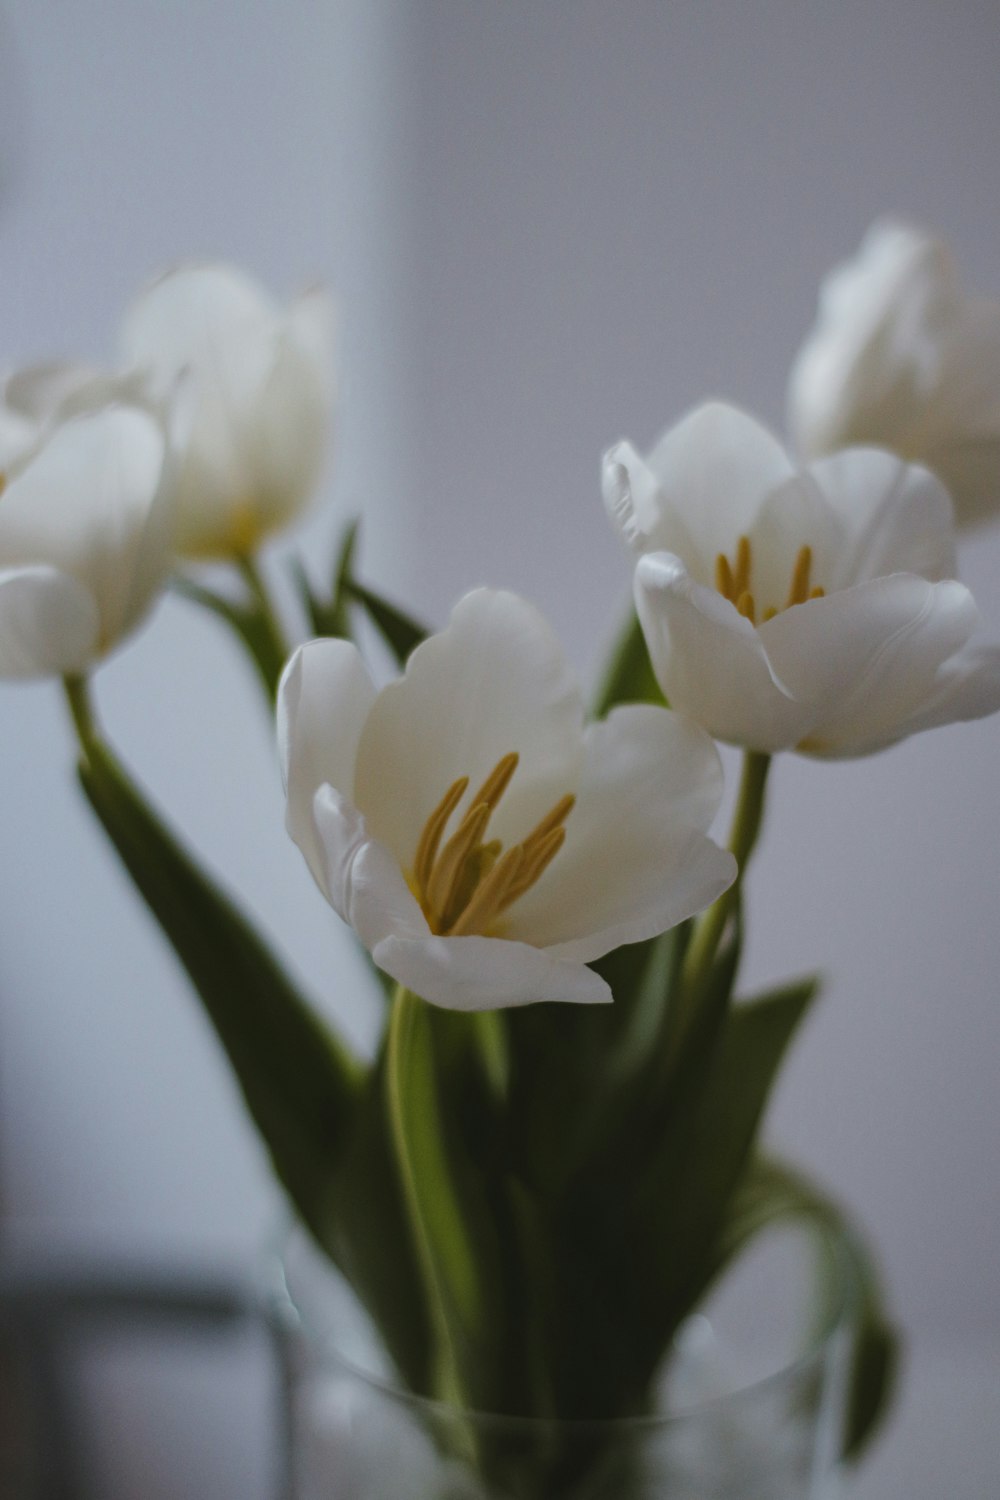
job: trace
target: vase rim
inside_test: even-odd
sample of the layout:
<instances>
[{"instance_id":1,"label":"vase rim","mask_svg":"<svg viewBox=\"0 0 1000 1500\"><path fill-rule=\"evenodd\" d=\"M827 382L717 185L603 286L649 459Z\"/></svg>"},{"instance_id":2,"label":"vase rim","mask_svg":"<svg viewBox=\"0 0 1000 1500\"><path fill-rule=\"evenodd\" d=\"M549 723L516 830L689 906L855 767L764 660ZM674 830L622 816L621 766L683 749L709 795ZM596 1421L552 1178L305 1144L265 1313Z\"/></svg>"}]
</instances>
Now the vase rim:
<instances>
[{"instance_id":1,"label":"vase rim","mask_svg":"<svg viewBox=\"0 0 1000 1500\"><path fill-rule=\"evenodd\" d=\"M796 1226L831 1251L837 1291L828 1297L822 1319L802 1350L775 1370L673 1410L605 1417L558 1417L500 1412L472 1407L461 1407L440 1398L415 1393L393 1378L368 1368L342 1351L331 1334L312 1340L347 1375L396 1404L449 1420L463 1420L478 1427L535 1430L557 1424L562 1428L583 1432L587 1430L654 1431L741 1406L795 1381L823 1358L854 1319L860 1297L860 1277L855 1239L848 1229L804 1223ZM302 1227L293 1221L273 1243L266 1280L266 1295L273 1318L284 1332L304 1329L303 1310L288 1281L288 1247L307 1241L309 1253L321 1259L324 1254ZM336 1267L325 1261L324 1269L339 1277ZM773 1228L779 1231L790 1226L776 1223Z\"/></svg>"}]
</instances>

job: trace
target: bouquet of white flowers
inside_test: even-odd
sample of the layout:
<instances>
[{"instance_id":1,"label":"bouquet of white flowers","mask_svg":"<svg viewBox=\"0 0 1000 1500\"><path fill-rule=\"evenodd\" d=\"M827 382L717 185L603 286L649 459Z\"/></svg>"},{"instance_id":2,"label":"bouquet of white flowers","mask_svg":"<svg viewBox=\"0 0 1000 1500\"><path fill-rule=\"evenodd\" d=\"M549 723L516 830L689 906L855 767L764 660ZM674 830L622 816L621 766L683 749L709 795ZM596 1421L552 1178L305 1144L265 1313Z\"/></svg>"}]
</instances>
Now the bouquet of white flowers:
<instances>
[{"instance_id":1,"label":"bouquet of white flowers","mask_svg":"<svg viewBox=\"0 0 1000 1500\"><path fill-rule=\"evenodd\" d=\"M259 548L312 498L327 441L332 404L330 306L318 291L281 310L242 274L222 266L185 267L159 279L128 312L115 370L49 364L10 377L0 412L0 674L62 679L77 735L81 786L120 858L192 979L297 1216L364 1306L401 1385L433 1411L534 1419L515 1449L487 1435L443 1444L488 1493L542 1498L645 1494L626 1464L601 1490L602 1439L571 1448L562 1435L581 1424L650 1417L677 1333L731 1261L770 1223L798 1218L845 1234L854 1262L852 1384L842 1450L858 1452L885 1401L895 1348L873 1265L840 1210L798 1172L764 1153L759 1129L775 1076L818 987L812 975L737 1000L745 877L760 830L773 755L864 756L922 730L1000 708L1000 645L984 643L971 594L955 578L954 523L1000 508L1000 308L966 301L943 249L915 230L888 224L824 288L819 321L792 373L791 424L801 460L746 414L715 402L672 425L647 456L621 441L603 459L604 504L635 559L635 606L589 706L542 614L516 595L482 587L460 598L445 629L433 634L363 581L352 524L322 588L299 560L292 567L307 644L290 641L257 560ZM359 937L384 998L384 1032L374 1059L357 1058L293 985L253 925L198 865L118 760L93 707L89 677L142 621L166 583L227 620L252 658L275 713L290 832L324 898ZM723 789L715 738L743 748L743 774L727 849L709 837ZM377 687L352 636L359 617L383 639L401 675ZM237 592L221 590L191 569L208 559L234 570Z\"/></svg>"}]
</instances>

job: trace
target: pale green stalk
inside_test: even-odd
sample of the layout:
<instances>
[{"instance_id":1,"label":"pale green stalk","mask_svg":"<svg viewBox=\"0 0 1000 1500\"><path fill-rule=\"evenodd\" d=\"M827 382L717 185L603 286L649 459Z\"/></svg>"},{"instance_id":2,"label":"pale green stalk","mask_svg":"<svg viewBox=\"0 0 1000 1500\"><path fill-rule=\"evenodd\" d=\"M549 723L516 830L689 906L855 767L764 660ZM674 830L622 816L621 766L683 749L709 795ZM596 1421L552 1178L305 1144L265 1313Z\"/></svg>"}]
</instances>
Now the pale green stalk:
<instances>
[{"instance_id":1,"label":"pale green stalk","mask_svg":"<svg viewBox=\"0 0 1000 1500\"><path fill-rule=\"evenodd\" d=\"M695 928L683 965L677 999L679 1007L675 1039L685 1038L695 1018L728 922L738 909L745 872L760 833L764 811L766 786L771 757L766 753L748 750L744 752L741 781L732 823L729 846L737 861L738 872L734 883L702 916Z\"/></svg>"}]
</instances>

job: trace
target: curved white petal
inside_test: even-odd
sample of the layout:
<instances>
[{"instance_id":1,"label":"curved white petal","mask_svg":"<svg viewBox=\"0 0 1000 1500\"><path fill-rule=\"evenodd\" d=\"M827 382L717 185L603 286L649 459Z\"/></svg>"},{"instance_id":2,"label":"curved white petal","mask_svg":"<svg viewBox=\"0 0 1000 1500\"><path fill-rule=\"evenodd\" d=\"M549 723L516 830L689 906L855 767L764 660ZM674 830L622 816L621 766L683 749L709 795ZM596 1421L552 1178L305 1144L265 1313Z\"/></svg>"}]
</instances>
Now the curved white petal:
<instances>
[{"instance_id":1,"label":"curved white petal","mask_svg":"<svg viewBox=\"0 0 1000 1500\"><path fill-rule=\"evenodd\" d=\"M322 786L315 795L312 808L320 859L320 885L334 909L352 926L371 953L381 941L393 934L407 939L422 940L430 935L428 925L391 852L371 836L365 820L349 800L329 786Z\"/></svg>"},{"instance_id":2,"label":"curved white petal","mask_svg":"<svg viewBox=\"0 0 1000 1500\"><path fill-rule=\"evenodd\" d=\"M969 591L953 581L932 583L913 575L899 574L867 582L845 591L793 608L762 627L760 633L773 667L791 693L810 704L811 723L802 738L809 753L825 755L860 755L892 742L907 732L902 726L936 693L938 669L966 644L980 620Z\"/></svg>"},{"instance_id":3,"label":"curved white petal","mask_svg":"<svg viewBox=\"0 0 1000 1500\"><path fill-rule=\"evenodd\" d=\"M352 796L357 748L363 727L375 697L375 690L356 646L343 640L316 640L297 649L284 668L277 693L277 726L279 753L287 798L286 823L289 834L302 850L317 883L323 885L323 864L313 816L313 801L319 788L327 783L350 800Z\"/></svg>"},{"instance_id":4,"label":"curved white petal","mask_svg":"<svg viewBox=\"0 0 1000 1500\"><path fill-rule=\"evenodd\" d=\"M559 797L576 786L580 759L583 707L578 685L549 626L533 607L510 593L482 589L465 596L455 607L448 627L419 646L408 661L405 675L380 692L364 727L358 749L354 799L375 834L408 868L426 820L451 784L464 774L470 778L470 797L504 754L515 751L521 756L519 768L491 823L491 832L507 843L519 841Z\"/></svg>"},{"instance_id":5,"label":"curved white petal","mask_svg":"<svg viewBox=\"0 0 1000 1500\"><path fill-rule=\"evenodd\" d=\"M99 614L92 595L80 582L50 566L39 565L12 570L0 570L0 678L37 678L83 672L96 654L99 631Z\"/></svg>"},{"instance_id":6,"label":"curved white petal","mask_svg":"<svg viewBox=\"0 0 1000 1500\"><path fill-rule=\"evenodd\" d=\"M736 861L703 835L719 808L723 783L721 763L713 742L697 725L663 709L642 704L617 708L605 721L588 727L577 802L567 822L567 841L539 882L509 910L509 935L543 947L563 958L589 962L616 947L657 935L711 904L736 878Z\"/></svg>"},{"instance_id":7,"label":"curved white petal","mask_svg":"<svg viewBox=\"0 0 1000 1500\"><path fill-rule=\"evenodd\" d=\"M665 507L681 516L696 549L690 558L684 551L668 547L655 550L678 550L699 582L711 583L716 555L731 552L740 535L751 533L767 495L796 476L792 464L780 443L765 427L739 409L716 401L699 407L663 435L646 461L657 482Z\"/></svg>"},{"instance_id":8,"label":"curved white petal","mask_svg":"<svg viewBox=\"0 0 1000 1500\"><path fill-rule=\"evenodd\" d=\"M525 944L482 937L430 937L421 941L393 935L377 945L372 956L381 969L422 998L445 1008L467 1011L515 1007L545 1001L572 1003L606 1003L613 999L609 987L596 973L580 964L570 963Z\"/></svg>"},{"instance_id":9,"label":"curved white petal","mask_svg":"<svg viewBox=\"0 0 1000 1500\"><path fill-rule=\"evenodd\" d=\"M310 348L302 342L298 328L290 321L282 330L275 345L273 362L265 382L255 398L255 416L246 434L248 461L253 473L260 530L268 532L291 520L315 494L330 436L332 392L329 366L318 362Z\"/></svg>"},{"instance_id":10,"label":"curved white petal","mask_svg":"<svg viewBox=\"0 0 1000 1500\"><path fill-rule=\"evenodd\" d=\"M793 364L789 384L789 428L802 454L816 456L856 443L894 444L913 423L918 395L919 358L927 368L926 340L920 330L928 321L927 309L940 299L939 287L950 284L953 276L945 247L918 230L896 222L880 221L871 227L856 257L836 268L821 285L817 320Z\"/></svg>"},{"instance_id":11,"label":"curved white petal","mask_svg":"<svg viewBox=\"0 0 1000 1500\"><path fill-rule=\"evenodd\" d=\"M774 677L757 631L721 595L694 582L678 557L656 552L640 559L635 576L636 605L656 676L669 702L707 729L716 738L764 751L776 751L798 743L810 724L809 710L782 689Z\"/></svg>"},{"instance_id":12,"label":"curved white petal","mask_svg":"<svg viewBox=\"0 0 1000 1500\"><path fill-rule=\"evenodd\" d=\"M76 578L92 594L101 615L100 650L105 650L129 628L150 601L155 578L143 546L152 507L160 501L166 441L157 422L147 414L131 407L113 406L105 410L72 419L56 427L25 468L13 479L0 504L0 567L45 562ZM150 585L150 593L139 599L134 589L137 567Z\"/></svg>"},{"instance_id":13,"label":"curved white petal","mask_svg":"<svg viewBox=\"0 0 1000 1500\"><path fill-rule=\"evenodd\" d=\"M669 505L652 470L630 442L621 441L606 452L602 461L602 493L608 515L631 550L640 555L648 551L669 551L690 557L697 550L679 509Z\"/></svg>"},{"instance_id":14,"label":"curved white petal","mask_svg":"<svg viewBox=\"0 0 1000 1500\"><path fill-rule=\"evenodd\" d=\"M902 724L902 734L907 735L934 727L981 718L1000 710L1000 643L975 641L968 644L942 664L935 675L933 690Z\"/></svg>"},{"instance_id":15,"label":"curved white petal","mask_svg":"<svg viewBox=\"0 0 1000 1500\"><path fill-rule=\"evenodd\" d=\"M161 277L136 300L125 321L121 345L127 362L146 372L154 393L167 400L182 373L186 374L193 413L178 482L178 548L187 555L209 557L253 549L265 532L287 518L303 499L303 487L313 482L318 465L317 406L325 410L325 396L317 398L311 358L307 355L295 320L285 320L261 286L232 266L208 264L180 268Z\"/></svg>"},{"instance_id":16,"label":"curved white petal","mask_svg":"<svg viewBox=\"0 0 1000 1500\"><path fill-rule=\"evenodd\" d=\"M941 482L924 468L909 465L896 456L880 449L852 448L814 462L809 471L840 524L843 539L836 571L828 580L828 590L836 589L895 572L914 573L934 581L956 575L953 506Z\"/></svg>"}]
</instances>

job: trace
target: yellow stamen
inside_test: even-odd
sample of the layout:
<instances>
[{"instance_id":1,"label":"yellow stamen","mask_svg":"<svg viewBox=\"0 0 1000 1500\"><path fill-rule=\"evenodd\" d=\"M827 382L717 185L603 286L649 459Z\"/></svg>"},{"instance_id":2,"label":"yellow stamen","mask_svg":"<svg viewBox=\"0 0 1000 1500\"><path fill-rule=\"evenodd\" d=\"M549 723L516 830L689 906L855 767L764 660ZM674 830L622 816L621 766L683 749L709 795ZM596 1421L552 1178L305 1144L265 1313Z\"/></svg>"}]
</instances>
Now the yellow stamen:
<instances>
[{"instance_id":1,"label":"yellow stamen","mask_svg":"<svg viewBox=\"0 0 1000 1500\"><path fill-rule=\"evenodd\" d=\"M420 890L426 890L437 854L438 848L445 826L468 787L469 778L465 776L457 779L449 788L440 802L429 817L420 837L414 861L414 878Z\"/></svg>"},{"instance_id":2,"label":"yellow stamen","mask_svg":"<svg viewBox=\"0 0 1000 1500\"><path fill-rule=\"evenodd\" d=\"M0 495L2 495L7 485L7 475L0 470Z\"/></svg>"},{"instance_id":3,"label":"yellow stamen","mask_svg":"<svg viewBox=\"0 0 1000 1500\"><path fill-rule=\"evenodd\" d=\"M561 848L566 839L566 829L560 826L549 831L534 848L517 878L512 883L503 901L501 909L506 909L535 885Z\"/></svg>"},{"instance_id":4,"label":"yellow stamen","mask_svg":"<svg viewBox=\"0 0 1000 1500\"><path fill-rule=\"evenodd\" d=\"M448 930L448 934L453 936L482 934L502 908L504 901L524 862L523 846L515 845L496 863L491 871L478 885L472 897Z\"/></svg>"},{"instance_id":5,"label":"yellow stamen","mask_svg":"<svg viewBox=\"0 0 1000 1500\"><path fill-rule=\"evenodd\" d=\"M564 823L575 805L576 799L575 794L565 794L536 825L522 842L526 853L530 854L534 847L553 830Z\"/></svg>"},{"instance_id":6,"label":"yellow stamen","mask_svg":"<svg viewBox=\"0 0 1000 1500\"><path fill-rule=\"evenodd\" d=\"M494 809L498 805L508 786L519 763L519 756L517 752L511 752L501 758L472 800L473 806L483 803Z\"/></svg>"},{"instance_id":7,"label":"yellow stamen","mask_svg":"<svg viewBox=\"0 0 1000 1500\"><path fill-rule=\"evenodd\" d=\"M807 600L809 596L812 561L812 548L804 544L799 550L795 560L789 592L785 608L790 608Z\"/></svg>"},{"instance_id":8,"label":"yellow stamen","mask_svg":"<svg viewBox=\"0 0 1000 1500\"><path fill-rule=\"evenodd\" d=\"M749 590L752 561L750 539L745 535L741 535L737 545L736 564L733 573L733 592L730 597L738 600Z\"/></svg>"},{"instance_id":9,"label":"yellow stamen","mask_svg":"<svg viewBox=\"0 0 1000 1500\"><path fill-rule=\"evenodd\" d=\"M751 541L747 535L741 535L738 540L734 564L723 553L718 554L715 561L715 588L722 596L734 604L740 614L756 626L758 614L757 602L751 587L753 561ZM780 606L768 605L760 615L761 623L766 623L782 611L815 598L823 597L825 590L820 586L811 584L813 554L810 546L804 544L796 554L786 602Z\"/></svg>"},{"instance_id":10,"label":"yellow stamen","mask_svg":"<svg viewBox=\"0 0 1000 1500\"><path fill-rule=\"evenodd\" d=\"M449 916L454 895L460 884L466 861L479 843L491 815L491 808L484 803L469 810L458 830L446 844L435 864L425 890L427 902L434 917L441 923Z\"/></svg>"},{"instance_id":11,"label":"yellow stamen","mask_svg":"<svg viewBox=\"0 0 1000 1500\"><path fill-rule=\"evenodd\" d=\"M756 624L756 608L753 595L747 590L744 590L738 597L736 601L736 607L740 615L748 619L752 624Z\"/></svg>"},{"instance_id":12,"label":"yellow stamen","mask_svg":"<svg viewBox=\"0 0 1000 1500\"><path fill-rule=\"evenodd\" d=\"M733 595L733 577L728 558L722 552L716 556L715 571L715 588L724 598L732 600Z\"/></svg>"},{"instance_id":13,"label":"yellow stamen","mask_svg":"<svg viewBox=\"0 0 1000 1500\"><path fill-rule=\"evenodd\" d=\"M438 852L445 829L469 785L467 776L452 783L424 826L408 881L434 933L445 935L485 934L498 915L536 883L565 841L564 823L576 803L574 794L561 796L524 839L504 853L500 839L481 842L490 818L509 785L520 759L514 751L502 757L472 800L458 828Z\"/></svg>"}]
</instances>

